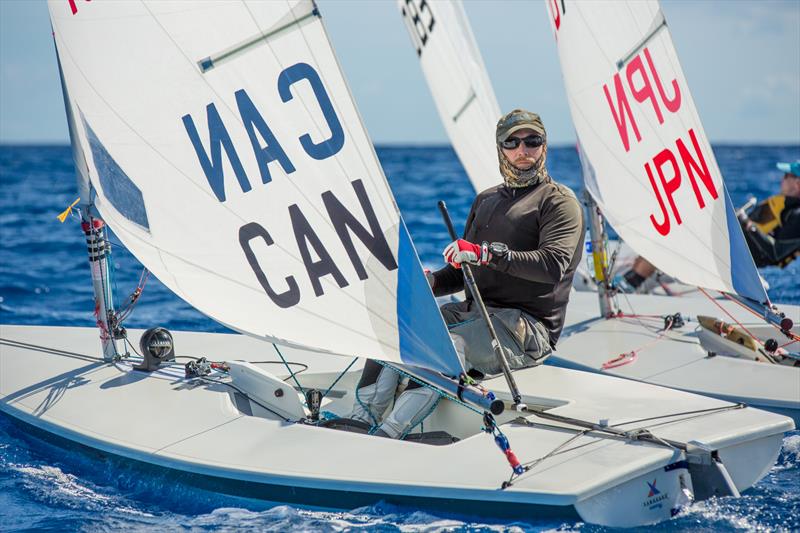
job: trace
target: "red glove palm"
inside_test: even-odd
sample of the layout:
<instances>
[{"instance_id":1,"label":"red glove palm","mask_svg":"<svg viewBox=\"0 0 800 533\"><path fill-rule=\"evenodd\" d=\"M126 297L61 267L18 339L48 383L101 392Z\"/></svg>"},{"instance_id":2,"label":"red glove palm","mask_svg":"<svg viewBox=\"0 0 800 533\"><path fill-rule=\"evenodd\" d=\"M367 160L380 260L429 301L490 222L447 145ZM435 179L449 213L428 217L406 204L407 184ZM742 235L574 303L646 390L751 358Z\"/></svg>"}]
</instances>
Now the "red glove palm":
<instances>
[{"instance_id":1,"label":"red glove palm","mask_svg":"<svg viewBox=\"0 0 800 533\"><path fill-rule=\"evenodd\" d=\"M486 265L490 259L490 255L487 244L478 245L462 239L459 239L449 244L443 252L444 260L456 268L461 268L461 263L467 263L477 265Z\"/></svg>"}]
</instances>

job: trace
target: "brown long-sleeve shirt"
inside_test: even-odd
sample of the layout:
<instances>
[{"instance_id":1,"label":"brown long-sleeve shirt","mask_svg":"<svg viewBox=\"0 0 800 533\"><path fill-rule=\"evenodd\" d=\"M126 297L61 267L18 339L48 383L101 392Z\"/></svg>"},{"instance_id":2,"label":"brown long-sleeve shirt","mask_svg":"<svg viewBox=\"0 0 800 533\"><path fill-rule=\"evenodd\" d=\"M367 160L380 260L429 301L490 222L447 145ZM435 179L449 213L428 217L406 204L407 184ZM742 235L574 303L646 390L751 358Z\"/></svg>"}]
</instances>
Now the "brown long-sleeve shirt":
<instances>
[{"instance_id":1,"label":"brown long-sleeve shirt","mask_svg":"<svg viewBox=\"0 0 800 533\"><path fill-rule=\"evenodd\" d=\"M550 344L555 346L562 329L574 272L580 260L585 231L582 208L575 195L568 187L554 182L548 177L545 182L517 189L499 185L482 192L475 199L465 225L464 239L479 244L485 241L506 243L510 251L504 258L495 258L486 266L474 266L473 270L478 288L487 306L521 309L540 320L548 328ZM464 280L460 270L448 265L434 273L434 295L441 296L464 289Z\"/></svg>"}]
</instances>

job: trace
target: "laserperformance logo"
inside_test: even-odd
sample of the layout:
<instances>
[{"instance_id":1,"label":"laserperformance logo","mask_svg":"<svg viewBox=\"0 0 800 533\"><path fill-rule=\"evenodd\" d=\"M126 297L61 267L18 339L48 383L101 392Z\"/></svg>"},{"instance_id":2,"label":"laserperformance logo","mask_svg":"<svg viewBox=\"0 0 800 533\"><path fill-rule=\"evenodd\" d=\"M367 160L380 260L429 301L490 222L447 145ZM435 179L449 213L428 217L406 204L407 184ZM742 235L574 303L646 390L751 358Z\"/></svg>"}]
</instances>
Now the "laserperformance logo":
<instances>
[{"instance_id":1,"label":"laserperformance logo","mask_svg":"<svg viewBox=\"0 0 800 533\"><path fill-rule=\"evenodd\" d=\"M654 479L652 483L646 482L649 488L647 499L643 503L643 507L646 507L650 510L652 510L663 507L663 501L667 499L670 495L666 492L663 492L656 487L657 479Z\"/></svg>"}]
</instances>

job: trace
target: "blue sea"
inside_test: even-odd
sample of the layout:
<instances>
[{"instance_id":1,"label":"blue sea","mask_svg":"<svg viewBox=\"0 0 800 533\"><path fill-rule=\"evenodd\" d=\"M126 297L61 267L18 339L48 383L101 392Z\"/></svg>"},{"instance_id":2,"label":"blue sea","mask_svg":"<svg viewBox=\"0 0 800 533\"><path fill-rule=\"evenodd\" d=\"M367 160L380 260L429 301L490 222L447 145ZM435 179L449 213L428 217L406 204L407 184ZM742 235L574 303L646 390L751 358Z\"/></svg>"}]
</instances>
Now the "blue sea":
<instances>
[{"instance_id":1,"label":"blue sea","mask_svg":"<svg viewBox=\"0 0 800 533\"><path fill-rule=\"evenodd\" d=\"M31 435L0 414L0 531L208 531L212 530L263 531L307 530L312 531L600 531L604 528L568 521L531 519L527 522L508 522L487 517L477 520L382 504L341 512L326 512L279 504L271 505L204 492L165 475L141 472L126 462L104 461L72 450L68 452ZM78 222L74 218L61 225L55 217L77 197L70 149L65 146L0 146L0 323L93 326L93 300L85 244ZM444 198L460 230L474 194L451 147L397 147L379 147L377 152L424 264L439 266L441 249L449 240L435 204ZM674 519L649 530L676 531L800 530L800 432L786 436L778 462L765 479L738 499L718 499L694 505ZM715 152L735 205L742 205L751 194L761 199L777 192L781 175L774 167L774 162L800 159L800 146L715 146ZM165 326L175 330L227 331L180 300L152 277L133 316L125 323L129 327ZM800 260L783 270L772 268L761 270L771 287L769 292L773 301L800 304ZM579 163L573 147L551 147L548 158L551 175L577 190L581 189ZM120 246L114 246L113 257L117 294L124 297L134 289L143 267Z\"/></svg>"}]
</instances>

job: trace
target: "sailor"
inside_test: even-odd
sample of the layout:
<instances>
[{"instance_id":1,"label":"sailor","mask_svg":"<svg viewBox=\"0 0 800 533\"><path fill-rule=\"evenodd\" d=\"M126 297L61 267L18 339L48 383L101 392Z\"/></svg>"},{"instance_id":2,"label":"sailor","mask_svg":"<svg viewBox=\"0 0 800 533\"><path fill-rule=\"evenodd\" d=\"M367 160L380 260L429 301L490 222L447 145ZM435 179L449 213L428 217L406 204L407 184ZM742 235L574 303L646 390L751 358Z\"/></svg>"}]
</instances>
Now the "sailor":
<instances>
[{"instance_id":1,"label":"sailor","mask_svg":"<svg viewBox=\"0 0 800 533\"><path fill-rule=\"evenodd\" d=\"M500 173L504 182L477 194L467 219L463 238L450 243L442 252L447 265L438 271L426 273L435 296L449 295L465 289L461 265L466 262L472 266L478 288L490 314L512 370L535 366L550 354L558 339L563 325L574 272L579 262L585 231L581 206L572 190L553 179L546 170L547 135L539 114L517 109L501 117L495 130ZM411 381L384 419L401 378L397 373L373 361L368 361L358 385L355 406L349 417L373 425L375 435L401 439L435 408L438 396L435 391ZM440 309L459 353L463 358L470 375L478 379L499 374L502 370L492 348L487 326L483 321L472 295L467 292L466 301L444 304Z\"/></svg>"},{"instance_id":2,"label":"sailor","mask_svg":"<svg viewBox=\"0 0 800 533\"><path fill-rule=\"evenodd\" d=\"M776 168L784 173L779 194L770 197L759 203L747 213L744 209L737 211L737 217L743 230L749 249L757 267L776 266L784 268L800 255L800 160L790 163L783 162L777 163ZM621 276L615 279L615 286L625 292L635 292L656 270L653 265L641 257L637 257L631 269Z\"/></svg>"},{"instance_id":3,"label":"sailor","mask_svg":"<svg viewBox=\"0 0 800 533\"><path fill-rule=\"evenodd\" d=\"M780 188L780 193L770 197L756 205L749 213L741 212L737 215L742 226L749 247L757 267L772 266L785 267L800 255L800 160L791 163L781 162L775 166L784 173Z\"/></svg>"}]
</instances>

